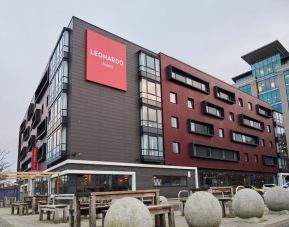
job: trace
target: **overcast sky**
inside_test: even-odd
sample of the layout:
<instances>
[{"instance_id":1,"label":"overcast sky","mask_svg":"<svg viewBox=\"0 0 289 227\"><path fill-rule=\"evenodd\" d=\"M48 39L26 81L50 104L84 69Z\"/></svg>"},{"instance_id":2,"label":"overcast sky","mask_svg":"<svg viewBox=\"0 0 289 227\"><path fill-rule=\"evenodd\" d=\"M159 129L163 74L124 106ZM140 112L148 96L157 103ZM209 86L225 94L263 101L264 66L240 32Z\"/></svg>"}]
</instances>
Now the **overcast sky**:
<instances>
[{"instance_id":1,"label":"overcast sky","mask_svg":"<svg viewBox=\"0 0 289 227\"><path fill-rule=\"evenodd\" d=\"M38 84L62 28L67 25L73 15L140 45L156 52L163 52L227 82L232 83L231 78L251 68L239 57L249 52L277 39L289 50L289 0L283 0L186 0L115 0L109 1L89 0L24 0L0 0L0 148L11 149L10 161L14 162L12 169L16 167L19 127L29 103Z\"/></svg>"}]
</instances>

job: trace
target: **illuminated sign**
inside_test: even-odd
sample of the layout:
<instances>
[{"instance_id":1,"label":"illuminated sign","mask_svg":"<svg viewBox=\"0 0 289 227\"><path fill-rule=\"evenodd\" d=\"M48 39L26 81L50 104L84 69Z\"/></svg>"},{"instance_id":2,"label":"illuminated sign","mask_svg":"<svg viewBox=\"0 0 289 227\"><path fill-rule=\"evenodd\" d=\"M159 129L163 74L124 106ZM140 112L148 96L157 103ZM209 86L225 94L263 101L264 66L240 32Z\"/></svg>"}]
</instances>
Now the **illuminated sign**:
<instances>
[{"instance_id":1,"label":"illuminated sign","mask_svg":"<svg viewBox=\"0 0 289 227\"><path fill-rule=\"evenodd\" d=\"M31 165L31 170L38 170L38 166L37 157L38 149L37 147L33 147L32 150Z\"/></svg>"},{"instance_id":2,"label":"illuminated sign","mask_svg":"<svg viewBox=\"0 0 289 227\"><path fill-rule=\"evenodd\" d=\"M125 91L127 90L126 67L126 46L121 43L106 37L90 30L86 30L86 79L90 81L111 87Z\"/></svg>"}]
</instances>

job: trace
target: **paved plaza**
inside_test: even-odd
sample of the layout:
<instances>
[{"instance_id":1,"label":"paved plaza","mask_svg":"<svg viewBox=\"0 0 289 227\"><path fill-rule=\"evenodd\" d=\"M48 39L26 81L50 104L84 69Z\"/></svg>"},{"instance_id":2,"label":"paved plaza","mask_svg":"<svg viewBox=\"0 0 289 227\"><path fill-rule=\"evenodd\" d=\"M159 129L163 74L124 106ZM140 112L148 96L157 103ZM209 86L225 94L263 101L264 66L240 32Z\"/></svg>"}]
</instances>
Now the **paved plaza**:
<instances>
[{"instance_id":1,"label":"paved plaza","mask_svg":"<svg viewBox=\"0 0 289 227\"><path fill-rule=\"evenodd\" d=\"M41 222L38 220L39 216L37 215L29 215L25 216L11 215L11 208L0 208L0 227L51 227L56 225L52 221L43 221ZM267 211L264 217L264 221L260 223L248 223L240 221L240 219L236 218L223 218L222 220L221 227L289 227L289 214L270 214L269 215ZM179 211L175 212L176 223L176 227L188 227L185 220L184 216L181 216ZM82 226L88 227L88 218L82 218ZM67 223L61 223L57 225L59 227L67 227L70 225ZM101 227L101 219L97 219L97 226Z\"/></svg>"}]
</instances>

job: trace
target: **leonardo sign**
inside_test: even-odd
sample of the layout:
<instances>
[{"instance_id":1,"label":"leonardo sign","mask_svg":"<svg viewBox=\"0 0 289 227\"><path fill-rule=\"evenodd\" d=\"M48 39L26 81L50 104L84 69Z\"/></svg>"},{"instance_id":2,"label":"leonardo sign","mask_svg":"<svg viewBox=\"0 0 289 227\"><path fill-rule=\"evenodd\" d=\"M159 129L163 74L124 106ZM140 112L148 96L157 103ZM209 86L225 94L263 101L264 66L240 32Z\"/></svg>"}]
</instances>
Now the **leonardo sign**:
<instances>
[{"instance_id":1,"label":"leonardo sign","mask_svg":"<svg viewBox=\"0 0 289 227\"><path fill-rule=\"evenodd\" d=\"M99 34L90 30L87 30L86 39L86 79L90 81L105 85L125 91L127 90L126 77L126 46L123 44Z\"/></svg>"}]
</instances>

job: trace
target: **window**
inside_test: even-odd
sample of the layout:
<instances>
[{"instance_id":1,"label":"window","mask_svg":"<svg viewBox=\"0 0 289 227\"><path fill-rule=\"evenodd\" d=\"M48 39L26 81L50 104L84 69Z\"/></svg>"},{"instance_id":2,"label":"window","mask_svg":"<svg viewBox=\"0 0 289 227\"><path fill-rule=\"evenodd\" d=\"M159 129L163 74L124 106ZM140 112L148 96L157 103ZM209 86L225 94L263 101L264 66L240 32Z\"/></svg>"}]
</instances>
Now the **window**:
<instances>
[{"instance_id":1,"label":"window","mask_svg":"<svg viewBox=\"0 0 289 227\"><path fill-rule=\"evenodd\" d=\"M263 148L265 146L265 142L264 139L261 139L260 144Z\"/></svg>"},{"instance_id":2,"label":"window","mask_svg":"<svg viewBox=\"0 0 289 227\"><path fill-rule=\"evenodd\" d=\"M145 126L154 128L158 128L161 129L162 127L162 111L159 109L155 109L150 107L144 106L142 106L141 109L141 126Z\"/></svg>"},{"instance_id":3,"label":"window","mask_svg":"<svg viewBox=\"0 0 289 227\"><path fill-rule=\"evenodd\" d=\"M272 141L269 141L269 147L272 148L273 146L273 145Z\"/></svg>"},{"instance_id":4,"label":"window","mask_svg":"<svg viewBox=\"0 0 289 227\"><path fill-rule=\"evenodd\" d=\"M178 154L180 154L180 146L179 142L174 142L173 141L172 146L173 153Z\"/></svg>"},{"instance_id":5,"label":"window","mask_svg":"<svg viewBox=\"0 0 289 227\"><path fill-rule=\"evenodd\" d=\"M235 102L235 93L229 91L219 87L215 86L215 97L231 104L234 104Z\"/></svg>"},{"instance_id":6,"label":"window","mask_svg":"<svg viewBox=\"0 0 289 227\"><path fill-rule=\"evenodd\" d=\"M232 140L233 142L242 143L249 145L251 145L255 146L259 144L259 138L256 136L240 133L241 132L232 131Z\"/></svg>"},{"instance_id":7,"label":"window","mask_svg":"<svg viewBox=\"0 0 289 227\"><path fill-rule=\"evenodd\" d=\"M177 94L172 92L170 92L170 101L171 103L175 103L176 105L177 101Z\"/></svg>"},{"instance_id":8,"label":"window","mask_svg":"<svg viewBox=\"0 0 289 227\"><path fill-rule=\"evenodd\" d=\"M252 103L250 102L248 102L248 109L252 111L253 109Z\"/></svg>"},{"instance_id":9,"label":"window","mask_svg":"<svg viewBox=\"0 0 289 227\"><path fill-rule=\"evenodd\" d=\"M204 114L212 116L218 118L223 119L224 117L224 109L211 103L204 101L203 102L203 112Z\"/></svg>"},{"instance_id":10,"label":"window","mask_svg":"<svg viewBox=\"0 0 289 227\"><path fill-rule=\"evenodd\" d=\"M271 118L272 112L271 110L267 108L260 105L256 105L257 110L257 114L258 114L262 116L267 118Z\"/></svg>"},{"instance_id":11,"label":"window","mask_svg":"<svg viewBox=\"0 0 289 227\"><path fill-rule=\"evenodd\" d=\"M191 120L189 120L189 132L191 133L198 134L206 136L213 136L214 134L214 126L210 124L197 121Z\"/></svg>"},{"instance_id":12,"label":"window","mask_svg":"<svg viewBox=\"0 0 289 227\"><path fill-rule=\"evenodd\" d=\"M231 112L230 111L229 116L230 121L234 121L235 120L234 115L235 114Z\"/></svg>"},{"instance_id":13,"label":"window","mask_svg":"<svg viewBox=\"0 0 289 227\"><path fill-rule=\"evenodd\" d=\"M271 129L270 125L267 125L267 132L270 133L271 131Z\"/></svg>"},{"instance_id":14,"label":"window","mask_svg":"<svg viewBox=\"0 0 289 227\"><path fill-rule=\"evenodd\" d=\"M142 52L139 55L139 70L142 71L143 71L157 77L160 77L160 64L159 59L156 58L148 55ZM151 78L148 74L147 77ZM156 79L154 76L152 79Z\"/></svg>"},{"instance_id":15,"label":"window","mask_svg":"<svg viewBox=\"0 0 289 227\"><path fill-rule=\"evenodd\" d=\"M240 98L238 98L238 103L240 107L243 107L243 100Z\"/></svg>"},{"instance_id":16,"label":"window","mask_svg":"<svg viewBox=\"0 0 289 227\"><path fill-rule=\"evenodd\" d=\"M239 160L239 153L238 151L230 150L224 148L212 147L204 145L199 144L195 144L191 143L189 146L190 155L193 157L202 158L219 160L228 161L238 162Z\"/></svg>"},{"instance_id":17,"label":"window","mask_svg":"<svg viewBox=\"0 0 289 227\"><path fill-rule=\"evenodd\" d=\"M178 124L178 118L176 117L171 117L171 127L174 128L178 128L179 127Z\"/></svg>"},{"instance_id":18,"label":"window","mask_svg":"<svg viewBox=\"0 0 289 227\"><path fill-rule=\"evenodd\" d=\"M277 158L275 157L267 156L263 156L263 164L266 166L274 166L278 165L277 160Z\"/></svg>"},{"instance_id":19,"label":"window","mask_svg":"<svg viewBox=\"0 0 289 227\"><path fill-rule=\"evenodd\" d=\"M248 153L244 153L244 160L245 162L249 162L249 157Z\"/></svg>"},{"instance_id":20,"label":"window","mask_svg":"<svg viewBox=\"0 0 289 227\"><path fill-rule=\"evenodd\" d=\"M160 84L155 82L148 81L147 79L142 78L140 82L140 90L141 88L140 94L141 92L140 96L142 100L142 102L150 105L159 106L160 108L161 104L161 93Z\"/></svg>"},{"instance_id":21,"label":"window","mask_svg":"<svg viewBox=\"0 0 289 227\"><path fill-rule=\"evenodd\" d=\"M258 155L254 155L254 162L257 163L258 163Z\"/></svg>"},{"instance_id":22,"label":"window","mask_svg":"<svg viewBox=\"0 0 289 227\"><path fill-rule=\"evenodd\" d=\"M224 129L220 128L219 129L219 136L220 138L224 138Z\"/></svg>"},{"instance_id":23,"label":"window","mask_svg":"<svg viewBox=\"0 0 289 227\"><path fill-rule=\"evenodd\" d=\"M163 159L163 137L159 135L153 135L143 134L141 137L141 142L142 156L147 156L156 159Z\"/></svg>"},{"instance_id":24,"label":"window","mask_svg":"<svg viewBox=\"0 0 289 227\"><path fill-rule=\"evenodd\" d=\"M264 130L264 123L262 122L247 116L242 114L239 115L240 119L240 122L243 126L251 128L262 131Z\"/></svg>"},{"instance_id":25,"label":"window","mask_svg":"<svg viewBox=\"0 0 289 227\"><path fill-rule=\"evenodd\" d=\"M180 186L182 187L187 186L187 177L185 176L153 176L153 185L156 186L162 186L169 187Z\"/></svg>"},{"instance_id":26,"label":"window","mask_svg":"<svg viewBox=\"0 0 289 227\"><path fill-rule=\"evenodd\" d=\"M169 66L169 79L175 81L193 89L207 94L209 93L209 83L200 79L199 78L187 73L172 66Z\"/></svg>"},{"instance_id":27,"label":"window","mask_svg":"<svg viewBox=\"0 0 289 227\"><path fill-rule=\"evenodd\" d=\"M188 98L187 103L188 108L193 109L194 109L194 100L190 98Z\"/></svg>"}]
</instances>

